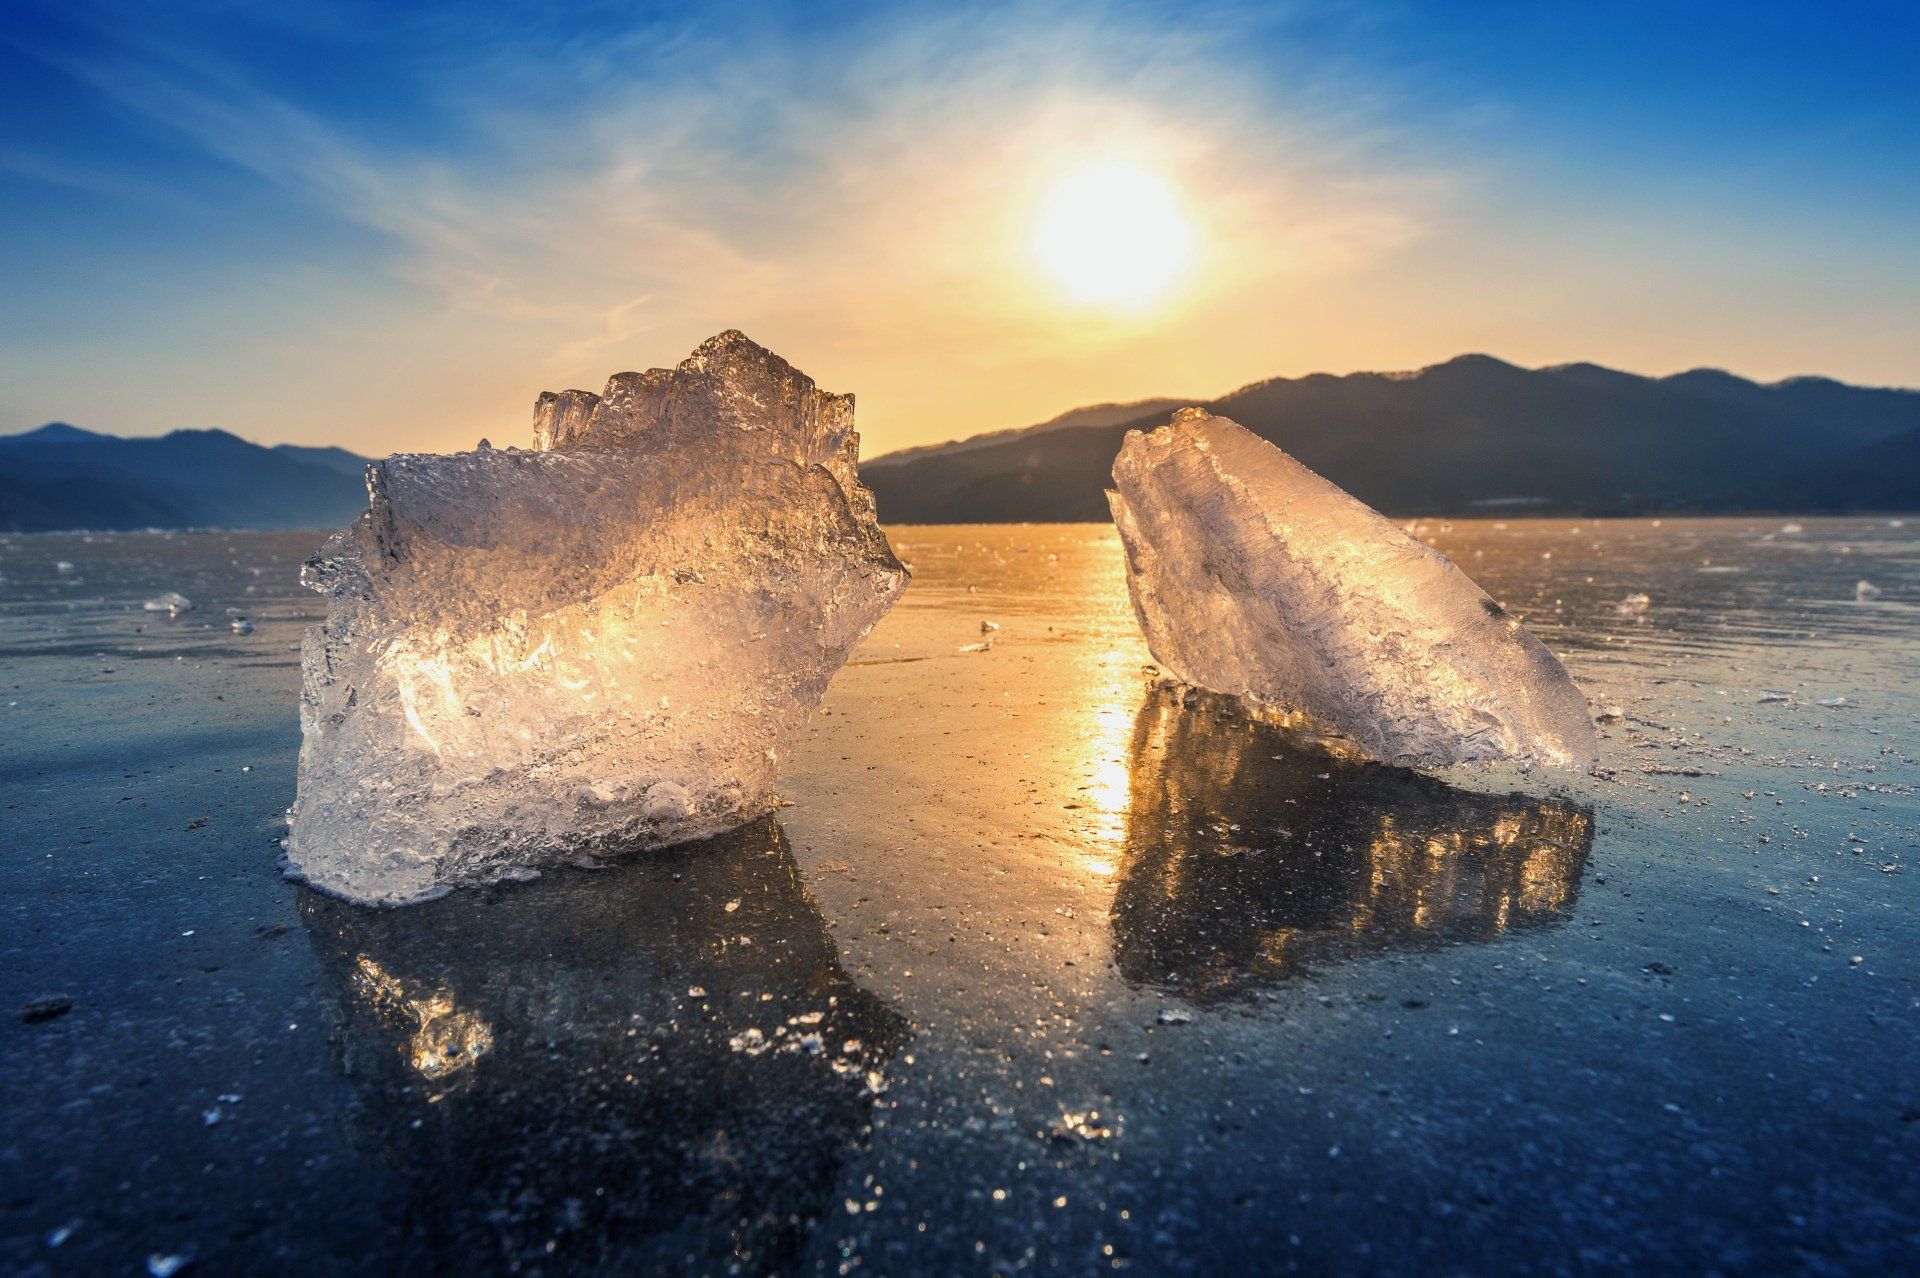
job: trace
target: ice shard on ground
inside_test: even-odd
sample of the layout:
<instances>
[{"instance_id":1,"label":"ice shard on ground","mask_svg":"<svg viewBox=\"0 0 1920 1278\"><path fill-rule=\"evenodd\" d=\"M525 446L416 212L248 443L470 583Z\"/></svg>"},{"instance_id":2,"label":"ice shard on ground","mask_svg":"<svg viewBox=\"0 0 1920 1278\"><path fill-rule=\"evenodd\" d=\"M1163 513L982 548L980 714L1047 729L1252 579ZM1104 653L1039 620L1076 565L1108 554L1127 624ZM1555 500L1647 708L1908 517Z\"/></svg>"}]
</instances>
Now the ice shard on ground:
<instances>
[{"instance_id":1,"label":"ice shard on ground","mask_svg":"<svg viewBox=\"0 0 1920 1278\"><path fill-rule=\"evenodd\" d=\"M1184 682L1244 697L1319 732L1333 733L1377 760L1419 765L1505 760L1562 767L1588 767L1598 747L1585 698L1550 651L1451 563L1367 506L1235 422L1190 407L1153 433L1129 432L1114 465L1110 504L1124 544L1130 593L1153 657Z\"/></svg>"},{"instance_id":2,"label":"ice shard on ground","mask_svg":"<svg viewBox=\"0 0 1920 1278\"><path fill-rule=\"evenodd\" d=\"M665 845L716 834L770 810L777 767L836 671L904 588L907 574L878 527L871 495L858 481L852 397L832 394L736 331L712 337L676 369L614 375L602 397L579 391L542 395L535 408L536 449L396 456L369 467L370 509L308 561L302 579L329 597L328 618L305 635L301 760L286 863L292 875L352 900L404 904L456 886L523 877L553 862L590 860L604 848Z\"/></svg>"}]
</instances>

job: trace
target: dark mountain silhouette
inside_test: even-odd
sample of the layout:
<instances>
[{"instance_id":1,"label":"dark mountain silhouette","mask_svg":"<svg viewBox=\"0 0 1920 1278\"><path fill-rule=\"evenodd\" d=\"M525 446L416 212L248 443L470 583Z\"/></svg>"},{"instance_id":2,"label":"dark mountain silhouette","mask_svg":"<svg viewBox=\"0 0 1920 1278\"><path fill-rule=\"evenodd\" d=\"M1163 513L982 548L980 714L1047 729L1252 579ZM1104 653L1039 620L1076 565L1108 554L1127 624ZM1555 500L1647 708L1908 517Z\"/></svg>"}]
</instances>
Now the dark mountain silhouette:
<instances>
[{"instance_id":1,"label":"dark mountain silhouette","mask_svg":"<svg viewBox=\"0 0 1920 1278\"><path fill-rule=\"evenodd\" d=\"M1585 363L1529 370L1483 355L1468 355L1412 373L1319 374L1258 382L1207 403L1380 509L1395 514L1555 513L1596 515L1678 511L1856 511L1920 509L1920 391L1858 387L1815 376L1762 384L1712 369L1653 379ZM129 440L52 423L0 441L0 531L165 527L320 528L343 524L365 507L364 459L337 447L259 446L220 430L186 430ZM860 468L889 523L1107 520L1104 494L1112 461L1127 428L1159 426L1185 399L1156 399L1075 409L1042 424L877 456Z\"/></svg>"},{"instance_id":2,"label":"dark mountain silhouette","mask_svg":"<svg viewBox=\"0 0 1920 1278\"><path fill-rule=\"evenodd\" d=\"M1855 387L1820 377L1761 384L1713 369L1654 379L1584 363L1529 370L1483 355L1468 355L1412 373L1319 374L1258 382L1208 403L1375 506L1394 514L1551 513L1619 514L1649 511L1908 508L1920 506L1920 467L1894 441L1920 429L1920 392ZM862 479L877 493L882 519L894 522L1105 520L1108 471L1126 429L1164 424L1168 412L1158 404L1132 421L1059 419L1031 428L881 456L862 465ZM1853 486L1850 474L1875 470L1872 486ZM1824 475L1818 505L1810 485Z\"/></svg>"},{"instance_id":3,"label":"dark mountain silhouette","mask_svg":"<svg viewBox=\"0 0 1920 1278\"><path fill-rule=\"evenodd\" d=\"M138 486L101 479L70 477L26 481L0 470L0 531L12 532L75 529L165 528L190 526L193 522L182 511ZM4 465L6 454L0 452L0 465Z\"/></svg>"},{"instance_id":4,"label":"dark mountain silhouette","mask_svg":"<svg viewBox=\"0 0 1920 1278\"><path fill-rule=\"evenodd\" d=\"M0 438L0 530L121 529L153 527L317 528L344 524L366 505L361 459L354 458L350 474L341 449L283 450L262 447L221 430L180 430L164 436L131 439L102 435L55 423L22 434Z\"/></svg>"},{"instance_id":5,"label":"dark mountain silhouette","mask_svg":"<svg viewBox=\"0 0 1920 1278\"><path fill-rule=\"evenodd\" d=\"M364 481L365 468L369 459L335 446L308 446L289 444L273 445L273 451L297 461L320 466L352 477L357 481Z\"/></svg>"},{"instance_id":6,"label":"dark mountain silhouette","mask_svg":"<svg viewBox=\"0 0 1920 1278\"><path fill-rule=\"evenodd\" d=\"M1177 409L1199 401L1195 399L1174 397L1094 405L1072 409L1038 425L991 431L950 442L906 448L885 455L887 464L898 464L923 456L942 455L988 447L1020 438L1033 433L1073 427L1100 427L1129 424L1149 417L1169 415Z\"/></svg>"},{"instance_id":7,"label":"dark mountain silhouette","mask_svg":"<svg viewBox=\"0 0 1920 1278\"><path fill-rule=\"evenodd\" d=\"M28 432L4 438L1 442L23 444L50 444L83 443L111 440L115 437L78 428L63 422L52 422Z\"/></svg>"},{"instance_id":8,"label":"dark mountain silhouette","mask_svg":"<svg viewBox=\"0 0 1920 1278\"><path fill-rule=\"evenodd\" d=\"M1920 510L1920 427L1863 446L1826 463L1815 465L1776 489L1775 499L1783 504L1790 497L1796 508L1811 511L1884 510Z\"/></svg>"}]
</instances>

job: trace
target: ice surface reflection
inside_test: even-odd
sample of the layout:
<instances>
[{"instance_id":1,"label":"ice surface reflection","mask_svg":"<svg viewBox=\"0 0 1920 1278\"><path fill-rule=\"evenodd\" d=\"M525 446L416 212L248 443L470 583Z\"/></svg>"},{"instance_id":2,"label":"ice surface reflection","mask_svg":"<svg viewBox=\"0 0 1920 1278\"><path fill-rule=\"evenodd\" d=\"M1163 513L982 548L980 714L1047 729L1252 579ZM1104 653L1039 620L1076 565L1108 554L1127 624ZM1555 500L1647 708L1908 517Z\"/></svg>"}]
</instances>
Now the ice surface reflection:
<instances>
[{"instance_id":1,"label":"ice surface reflection","mask_svg":"<svg viewBox=\"0 0 1920 1278\"><path fill-rule=\"evenodd\" d=\"M423 1270L452 1262L476 1271L765 1272L790 1267L812 1224L828 1206L843 1162L866 1138L876 1095L908 1034L904 1018L849 979L777 824L768 819L704 844L641 857L612 870L560 873L529 884L456 895L399 912L360 909L303 889L300 910L326 973L336 1056L359 1101L348 1121L352 1142L398 1173L409 1198L400 1214Z\"/></svg>"},{"instance_id":2,"label":"ice surface reflection","mask_svg":"<svg viewBox=\"0 0 1920 1278\"><path fill-rule=\"evenodd\" d=\"M1510 929L1541 925L1564 917L1573 905L1593 836L1592 812L1570 802L1466 792L1416 773L1304 751L1287 732L1246 719L1230 699L1162 686L1151 689L1134 722L1125 853L1111 915L1116 959L1126 978L1202 1001L1231 997L1318 965L1378 950L1493 938Z\"/></svg>"}]
</instances>

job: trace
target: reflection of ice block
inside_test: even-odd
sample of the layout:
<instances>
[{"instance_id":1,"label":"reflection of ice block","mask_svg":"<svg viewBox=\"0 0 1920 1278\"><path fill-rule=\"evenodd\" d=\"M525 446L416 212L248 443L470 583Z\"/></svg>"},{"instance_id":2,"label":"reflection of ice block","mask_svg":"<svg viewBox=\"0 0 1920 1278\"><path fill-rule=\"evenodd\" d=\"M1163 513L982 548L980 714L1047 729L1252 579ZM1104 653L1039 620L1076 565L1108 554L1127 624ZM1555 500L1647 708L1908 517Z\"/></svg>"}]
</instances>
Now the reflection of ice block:
<instances>
[{"instance_id":1,"label":"reflection of ice block","mask_svg":"<svg viewBox=\"0 0 1920 1278\"><path fill-rule=\"evenodd\" d=\"M1592 813L1568 801L1464 791L1417 772L1301 751L1293 734L1246 716L1244 702L1206 692L1162 686L1152 689L1136 715L1129 762L1125 857L1112 907L1114 958L1124 977L1202 1002L1243 996L1269 984L1371 953L1493 940L1511 932L1549 926L1571 917L1593 838Z\"/></svg>"},{"instance_id":2,"label":"reflection of ice block","mask_svg":"<svg viewBox=\"0 0 1920 1278\"><path fill-rule=\"evenodd\" d=\"M1236 423L1195 407L1150 434L1130 431L1113 468L1112 510L1126 549L1129 590L1153 657L1186 682L1249 699L1344 738L1377 759L1425 765L1496 759L1583 768L1595 759L1596 740L1584 697L1551 653L1451 563L1363 504Z\"/></svg>"},{"instance_id":3,"label":"reflection of ice block","mask_svg":"<svg viewBox=\"0 0 1920 1278\"><path fill-rule=\"evenodd\" d=\"M379 1212L357 1219L363 1273L756 1274L789 1272L814 1223L841 1207L833 1189L844 1165L860 1149L909 1028L899 1013L850 978L776 822L766 817L711 841L631 859L597 874L558 874L499 893L463 893L402 913L364 909L303 891L299 907L323 975L318 987L339 1069L358 1097L344 1121L347 1136L386 1179Z\"/></svg>"},{"instance_id":4,"label":"reflection of ice block","mask_svg":"<svg viewBox=\"0 0 1920 1278\"><path fill-rule=\"evenodd\" d=\"M304 580L331 598L327 621L306 634L302 753L287 864L294 875L351 899L397 903L432 897L452 886L525 876L542 864L590 857L607 845L657 846L711 835L769 810L777 765L835 672L902 590L907 576L876 525L872 496L858 483L852 397L828 394L777 357L733 331L712 338L676 369L615 375L604 398L576 391L542 397L535 410L539 450L396 456L369 468L370 510L309 560Z\"/></svg>"}]
</instances>

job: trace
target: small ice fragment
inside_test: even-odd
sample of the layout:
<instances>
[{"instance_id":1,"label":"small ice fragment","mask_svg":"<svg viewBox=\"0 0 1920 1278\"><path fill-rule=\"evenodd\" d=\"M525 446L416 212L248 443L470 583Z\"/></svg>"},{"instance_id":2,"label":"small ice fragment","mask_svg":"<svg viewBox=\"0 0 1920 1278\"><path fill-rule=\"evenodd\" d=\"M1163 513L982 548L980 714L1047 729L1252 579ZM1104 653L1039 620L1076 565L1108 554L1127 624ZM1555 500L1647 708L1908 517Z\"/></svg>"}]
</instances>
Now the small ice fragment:
<instances>
[{"instance_id":1,"label":"small ice fragment","mask_svg":"<svg viewBox=\"0 0 1920 1278\"><path fill-rule=\"evenodd\" d=\"M831 393L736 331L709 339L676 368L615 374L602 397L579 391L542 395L535 407L535 449L395 456L369 466L370 509L307 562L302 580L329 598L327 620L306 632L298 789L286 858L289 873L359 902L398 904L576 859L584 846L656 847L711 836L772 810L777 769L837 670L906 586L906 574L877 525L872 495L859 483L852 397Z\"/></svg>"},{"instance_id":2,"label":"small ice fragment","mask_svg":"<svg viewBox=\"0 0 1920 1278\"><path fill-rule=\"evenodd\" d=\"M990 635L1000 630L1000 624L989 620L982 620L980 624L980 632L984 635Z\"/></svg>"},{"instance_id":3,"label":"small ice fragment","mask_svg":"<svg viewBox=\"0 0 1920 1278\"><path fill-rule=\"evenodd\" d=\"M1789 702L1790 694L1786 692L1762 690L1757 700L1760 704Z\"/></svg>"},{"instance_id":4,"label":"small ice fragment","mask_svg":"<svg viewBox=\"0 0 1920 1278\"><path fill-rule=\"evenodd\" d=\"M148 1256L146 1262L147 1271L152 1278L173 1278L193 1263L192 1254L176 1254L154 1253Z\"/></svg>"},{"instance_id":5,"label":"small ice fragment","mask_svg":"<svg viewBox=\"0 0 1920 1278\"><path fill-rule=\"evenodd\" d=\"M1595 717L1597 721L1604 723L1621 722L1625 716L1623 710L1615 705L1608 704L1600 707L1596 712Z\"/></svg>"},{"instance_id":6,"label":"small ice fragment","mask_svg":"<svg viewBox=\"0 0 1920 1278\"><path fill-rule=\"evenodd\" d=\"M73 997L62 994L54 994L31 999L21 1007L20 1016L22 1022L31 1024L51 1020L65 1014L71 1010L74 1004Z\"/></svg>"},{"instance_id":7,"label":"small ice fragment","mask_svg":"<svg viewBox=\"0 0 1920 1278\"><path fill-rule=\"evenodd\" d=\"M1184 682L1239 696L1332 731L1379 760L1432 765L1500 759L1582 769L1595 760L1598 742L1585 698L1550 651L1454 565L1348 494L1236 423L1190 407L1153 433L1129 432L1114 465L1110 501L1125 549L1129 590L1152 656Z\"/></svg>"},{"instance_id":8,"label":"small ice fragment","mask_svg":"<svg viewBox=\"0 0 1920 1278\"><path fill-rule=\"evenodd\" d=\"M1162 1025L1172 1026L1190 1024L1193 1019L1192 1014L1184 1010L1172 1008L1161 1008L1157 1015L1157 1022Z\"/></svg>"},{"instance_id":9,"label":"small ice fragment","mask_svg":"<svg viewBox=\"0 0 1920 1278\"><path fill-rule=\"evenodd\" d=\"M991 637L989 639L979 642L958 645L956 649L958 653L965 654L989 651L993 647Z\"/></svg>"},{"instance_id":10,"label":"small ice fragment","mask_svg":"<svg viewBox=\"0 0 1920 1278\"><path fill-rule=\"evenodd\" d=\"M234 618L230 622L230 628L234 634L245 635L253 633L255 628L254 623L248 618L243 616Z\"/></svg>"},{"instance_id":11,"label":"small ice fragment","mask_svg":"<svg viewBox=\"0 0 1920 1278\"><path fill-rule=\"evenodd\" d=\"M1842 695L1814 700L1813 704L1820 707L1833 708L1847 705L1847 698Z\"/></svg>"},{"instance_id":12,"label":"small ice fragment","mask_svg":"<svg viewBox=\"0 0 1920 1278\"><path fill-rule=\"evenodd\" d=\"M75 571L75 565L71 562L62 560L56 562L55 567L57 572L63 574L70 574Z\"/></svg>"},{"instance_id":13,"label":"small ice fragment","mask_svg":"<svg viewBox=\"0 0 1920 1278\"><path fill-rule=\"evenodd\" d=\"M1796 522L1790 522L1782 525L1779 530L1780 534L1795 535L1803 533L1804 529L1802 525Z\"/></svg>"},{"instance_id":14,"label":"small ice fragment","mask_svg":"<svg viewBox=\"0 0 1920 1278\"><path fill-rule=\"evenodd\" d=\"M191 600L177 592L170 591L143 602L143 610L151 612L166 612L173 616L192 610L194 606Z\"/></svg>"},{"instance_id":15,"label":"small ice fragment","mask_svg":"<svg viewBox=\"0 0 1920 1278\"><path fill-rule=\"evenodd\" d=\"M1881 588L1866 579L1861 579L1856 582L1854 590L1855 600L1860 601L1869 601L1879 598L1882 593Z\"/></svg>"},{"instance_id":16,"label":"small ice fragment","mask_svg":"<svg viewBox=\"0 0 1920 1278\"><path fill-rule=\"evenodd\" d=\"M1650 605L1650 597L1644 593L1630 593L1614 605L1615 614L1625 616L1637 616L1645 613Z\"/></svg>"}]
</instances>

